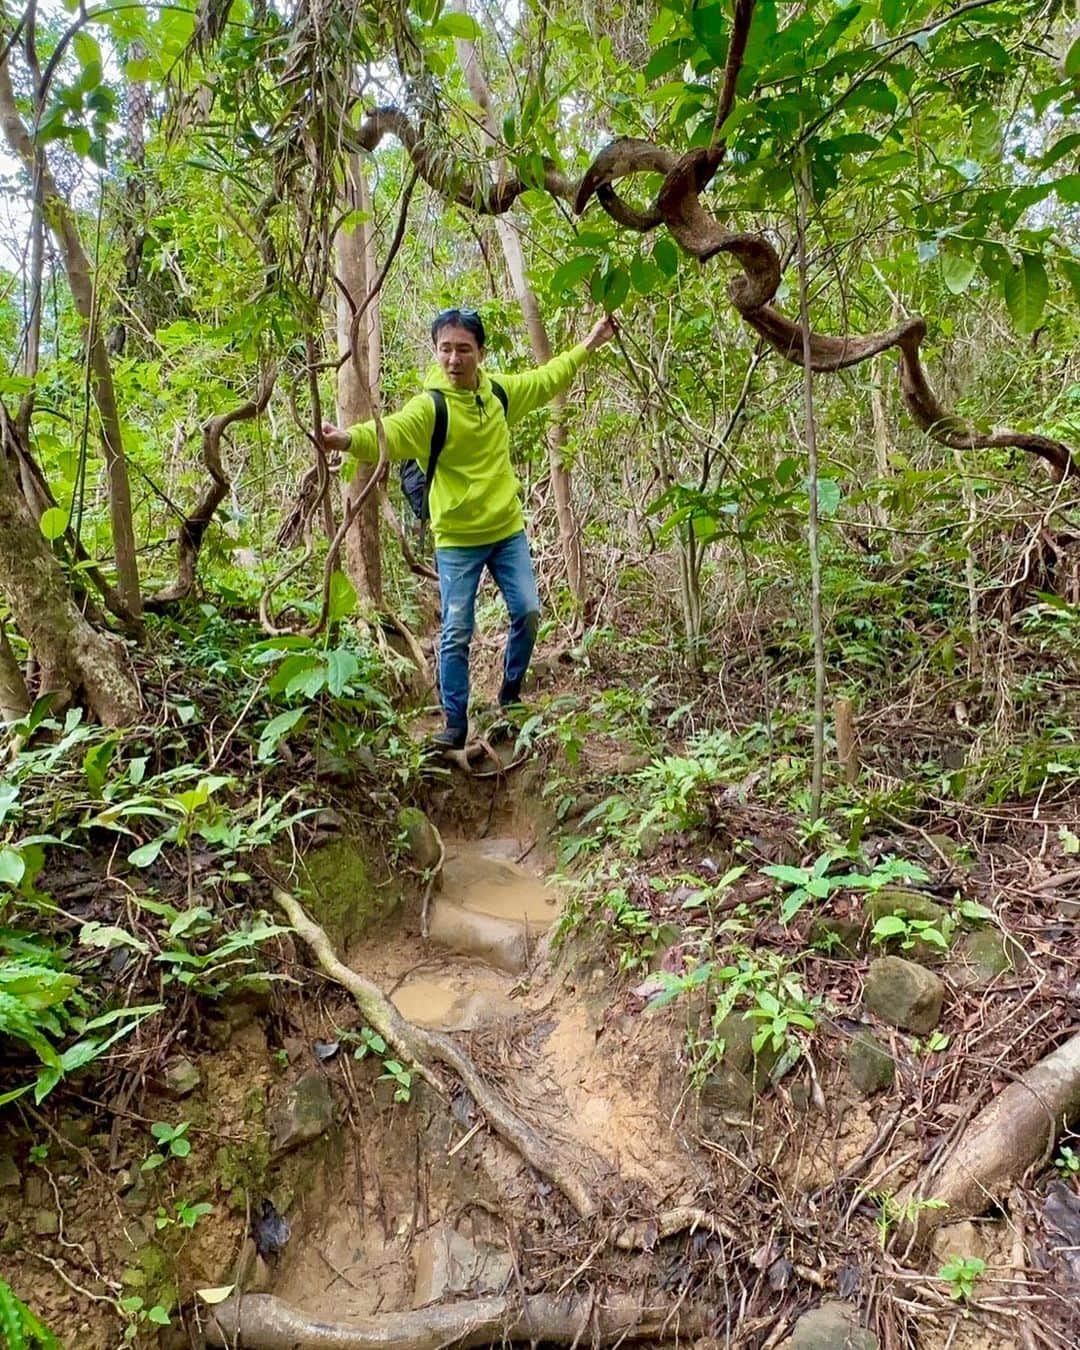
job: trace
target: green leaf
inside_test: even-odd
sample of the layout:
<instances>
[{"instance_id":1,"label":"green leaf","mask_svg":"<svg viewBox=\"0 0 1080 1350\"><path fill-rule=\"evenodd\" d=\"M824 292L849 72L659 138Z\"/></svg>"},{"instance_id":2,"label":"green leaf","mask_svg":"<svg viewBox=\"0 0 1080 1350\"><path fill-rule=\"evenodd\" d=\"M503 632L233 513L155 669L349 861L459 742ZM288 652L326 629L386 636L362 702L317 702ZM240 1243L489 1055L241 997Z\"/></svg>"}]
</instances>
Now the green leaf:
<instances>
[{"instance_id":1,"label":"green leaf","mask_svg":"<svg viewBox=\"0 0 1080 1350\"><path fill-rule=\"evenodd\" d=\"M978 268L977 260L972 254L961 252L953 248L947 248L939 254L943 281L951 294L958 295L964 292L970 284Z\"/></svg>"},{"instance_id":2,"label":"green leaf","mask_svg":"<svg viewBox=\"0 0 1080 1350\"><path fill-rule=\"evenodd\" d=\"M1060 201L1065 204L1074 204L1080 201L1080 173L1074 173L1057 180L1054 189Z\"/></svg>"},{"instance_id":3,"label":"green leaf","mask_svg":"<svg viewBox=\"0 0 1080 1350\"><path fill-rule=\"evenodd\" d=\"M630 276L634 289L640 294L649 294L657 285L659 278L658 270L651 260L639 254L632 259L630 266Z\"/></svg>"},{"instance_id":4,"label":"green leaf","mask_svg":"<svg viewBox=\"0 0 1080 1350\"><path fill-rule=\"evenodd\" d=\"M286 711L273 718L263 730L258 747L258 758L264 761L270 758L282 740L298 723L304 715L306 710L301 708Z\"/></svg>"},{"instance_id":5,"label":"green leaf","mask_svg":"<svg viewBox=\"0 0 1080 1350\"><path fill-rule=\"evenodd\" d=\"M431 33L437 36L447 36L457 39L476 41L482 37L482 31L477 22L469 15L451 12L442 15L432 26Z\"/></svg>"},{"instance_id":6,"label":"green leaf","mask_svg":"<svg viewBox=\"0 0 1080 1350\"><path fill-rule=\"evenodd\" d=\"M1066 55L1064 63L1064 73L1071 79L1080 79L1080 38L1077 38L1071 45Z\"/></svg>"},{"instance_id":7,"label":"green leaf","mask_svg":"<svg viewBox=\"0 0 1080 1350\"><path fill-rule=\"evenodd\" d=\"M873 926L873 935L880 938L884 938L903 934L907 929L907 922L900 915L887 915L878 919Z\"/></svg>"},{"instance_id":8,"label":"green leaf","mask_svg":"<svg viewBox=\"0 0 1080 1350\"><path fill-rule=\"evenodd\" d=\"M339 621L353 612L357 603L357 596L355 588L347 576L341 570L336 570L331 577L328 618L331 623Z\"/></svg>"},{"instance_id":9,"label":"green leaf","mask_svg":"<svg viewBox=\"0 0 1080 1350\"><path fill-rule=\"evenodd\" d=\"M148 1321L158 1325L167 1326L171 1325L171 1320L169 1314L163 1306L159 1305L154 1305L146 1314Z\"/></svg>"},{"instance_id":10,"label":"green leaf","mask_svg":"<svg viewBox=\"0 0 1080 1350\"><path fill-rule=\"evenodd\" d=\"M587 253L574 258L561 266L551 275L548 284L549 290L554 296L566 291L571 291L592 272L596 264L596 259L593 254Z\"/></svg>"},{"instance_id":11,"label":"green leaf","mask_svg":"<svg viewBox=\"0 0 1080 1350\"><path fill-rule=\"evenodd\" d=\"M669 238L664 236L657 239L653 247L653 258L660 270L668 277L674 277L678 270L679 258L679 251L677 245Z\"/></svg>"},{"instance_id":12,"label":"green leaf","mask_svg":"<svg viewBox=\"0 0 1080 1350\"><path fill-rule=\"evenodd\" d=\"M40 531L47 540L53 541L61 537L68 527L69 513L61 507L50 507L43 512L39 523Z\"/></svg>"},{"instance_id":13,"label":"green leaf","mask_svg":"<svg viewBox=\"0 0 1080 1350\"><path fill-rule=\"evenodd\" d=\"M802 886L808 881L809 875L806 869L780 864L773 864L760 868L763 874L791 885Z\"/></svg>"},{"instance_id":14,"label":"green leaf","mask_svg":"<svg viewBox=\"0 0 1080 1350\"><path fill-rule=\"evenodd\" d=\"M819 478L817 486L818 504L818 513L820 517L827 518L834 515L839 507L842 497L841 489L838 483L828 478Z\"/></svg>"},{"instance_id":15,"label":"green leaf","mask_svg":"<svg viewBox=\"0 0 1080 1350\"><path fill-rule=\"evenodd\" d=\"M166 840L166 836L162 835L135 849L128 856L128 861L134 866L141 868L150 866L157 858Z\"/></svg>"},{"instance_id":16,"label":"green leaf","mask_svg":"<svg viewBox=\"0 0 1080 1350\"><path fill-rule=\"evenodd\" d=\"M17 887L22 880L25 873L25 863L20 853L12 847L0 847L0 883L5 883L10 886Z\"/></svg>"},{"instance_id":17,"label":"green leaf","mask_svg":"<svg viewBox=\"0 0 1080 1350\"><path fill-rule=\"evenodd\" d=\"M730 27L727 6L719 3L713 3L694 10L690 16L692 26L695 34L703 47L719 66L726 60Z\"/></svg>"},{"instance_id":18,"label":"green leaf","mask_svg":"<svg viewBox=\"0 0 1080 1350\"><path fill-rule=\"evenodd\" d=\"M1000 126L997 112L988 102L980 105L972 112L969 139L970 152L981 161L990 161L996 159L1000 149Z\"/></svg>"},{"instance_id":19,"label":"green leaf","mask_svg":"<svg viewBox=\"0 0 1080 1350\"><path fill-rule=\"evenodd\" d=\"M1023 253L1020 267L1015 267L1005 278L1003 290L1007 307L1017 332L1025 336L1030 335L1038 326L1048 298L1049 288L1046 271L1041 257L1030 253Z\"/></svg>"},{"instance_id":20,"label":"green leaf","mask_svg":"<svg viewBox=\"0 0 1080 1350\"><path fill-rule=\"evenodd\" d=\"M80 64L84 69L96 64L100 67L102 62L102 55L100 46L94 38L84 31L77 31L72 40L72 47Z\"/></svg>"}]
</instances>

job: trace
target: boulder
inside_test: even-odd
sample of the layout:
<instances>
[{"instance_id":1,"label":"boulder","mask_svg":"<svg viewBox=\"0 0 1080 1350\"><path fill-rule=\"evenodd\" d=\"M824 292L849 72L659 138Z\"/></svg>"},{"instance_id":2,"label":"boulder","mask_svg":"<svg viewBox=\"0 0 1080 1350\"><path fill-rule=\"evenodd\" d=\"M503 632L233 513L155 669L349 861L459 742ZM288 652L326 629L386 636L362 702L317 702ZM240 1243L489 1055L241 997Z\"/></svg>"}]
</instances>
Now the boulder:
<instances>
[{"instance_id":1,"label":"boulder","mask_svg":"<svg viewBox=\"0 0 1080 1350\"><path fill-rule=\"evenodd\" d=\"M512 919L499 918L440 901L432 905L429 917L429 935L432 942L463 954L476 956L498 969L511 973L524 972L539 935L530 934L525 924Z\"/></svg>"},{"instance_id":2,"label":"boulder","mask_svg":"<svg viewBox=\"0 0 1080 1350\"><path fill-rule=\"evenodd\" d=\"M1017 940L1004 934L996 928L990 927L966 934L955 947L949 969L949 974L954 983L963 988L978 989L986 987L1001 975L1012 970L1023 968L1027 961L1027 952Z\"/></svg>"},{"instance_id":3,"label":"boulder","mask_svg":"<svg viewBox=\"0 0 1080 1350\"><path fill-rule=\"evenodd\" d=\"M334 1112L333 1102L327 1080L319 1070L311 1070L297 1080L288 1091L283 1101L269 1114L268 1123L271 1132L273 1152L279 1154L319 1137L333 1124Z\"/></svg>"},{"instance_id":4,"label":"boulder","mask_svg":"<svg viewBox=\"0 0 1080 1350\"><path fill-rule=\"evenodd\" d=\"M782 1350L878 1350L879 1342L875 1334L857 1325L857 1310L844 1303L828 1302L802 1316L798 1321L792 1336L782 1343Z\"/></svg>"},{"instance_id":5,"label":"boulder","mask_svg":"<svg viewBox=\"0 0 1080 1350\"><path fill-rule=\"evenodd\" d=\"M868 1008L884 1021L891 1025L923 1035L932 1030L941 1016L944 994L944 984L934 973L915 963L896 956L888 956L872 961L865 983L865 997Z\"/></svg>"},{"instance_id":6,"label":"boulder","mask_svg":"<svg viewBox=\"0 0 1080 1350\"><path fill-rule=\"evenodd\" d=\"M410 856L417 867L425 871L436 867L443 855L438 832L423 811L414 807L405 807L400 810L397 817L398 828L404 833Z\"/></svg>"},{"instance_id":7,"label":"boulder","mask_svg":"<svg viewBox=\"0 0 1080 1350\"><path fill-rule=\"evenodd\" d=\"M852 1083L862 1096L868 1097L891 1086L895 1076L895 1065L891 1056L870 1032L862 1031L850 1042L847 1053L847 1067Z\"/></svg>"},{"instance_id":8,"label":"boulder","mask_svg":"<svg viewBox=\"0 0 1080 1350\"><path fill-rule=\"evenodd\" d=\"M870 926L883 916L898 914L910 920L918 920L940 925L948 918L948 909L921 892L887 887L875 893L868 895L864 904L864 912Z\"/></svg>"},{"instance_id":9,"label":"boulder","mask_svg":"<svg viewBox=\"0 0 1080 1350\"><path fill-rule=\"evenodd\" d=\"M764 1087L773 1068L779 1058L779 1052L772 1048L771 1038L767 1040L760 1050L755 1054L753 1047L753 1038L761 1029L761 1021L740 1012L733 1012L724 1019L715 1030L715 1035L724 1041L722 1060L724 1067L738 1072L748 1079L756 1091Z\"/></svg>"},{"instance_id":10,"label":"boulder","mask_svg":"<svg viewBox=\"0 0 1080 1350\"><path fill-rule=\"evenodd\" d=\"M508 1251L484 1241L466 1236L446 1222L434 1225L418 1238L414 1247L415 1271L413 1306L420 1307L438 1303L451 1296L486 1294L500 1292L513 1271L513 1262Z\"/></svg>"}]
</instances>

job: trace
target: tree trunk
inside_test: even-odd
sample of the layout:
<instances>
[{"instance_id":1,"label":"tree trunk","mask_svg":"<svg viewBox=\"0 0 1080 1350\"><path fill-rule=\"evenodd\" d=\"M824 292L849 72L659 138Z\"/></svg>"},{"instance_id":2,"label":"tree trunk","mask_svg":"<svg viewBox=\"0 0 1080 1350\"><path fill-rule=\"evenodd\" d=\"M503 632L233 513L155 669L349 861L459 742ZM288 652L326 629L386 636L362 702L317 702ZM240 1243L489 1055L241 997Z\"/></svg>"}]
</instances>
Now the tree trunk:
<instances>
[{"instance_id":1,"label":"tree trunk","mask_svg":"<svg viewBox=\"0 0 1080 1350\"><path fill-rule=\"evenodd\" d=\"M372 418L374 411L374 390L377 386L381 360L381 335L379 317L379 298L375 295L362 316L356 348L339 371L337 392L338 422L345 427ZM372 221L364 219L353 230L339 229L337 240L339 281L337 320L339 349L343 354L350 350L350 330L354 308L364 304L374 279ZM345 538L346 570L361 600L376 610L383 606L383 589L380 544L379 488L369 494ZM349 158L349 209L370 213L370 201L364 170L357 155ZM365 488L375 470L375 464L360 463L346 489L345 502L346 513Z\"/></svg>"},{"instance_id":2,"label":"tree trunk","mask_svg":"<svg viewBox=\"0 0 1080 1350\"><path fill-rule=\"evenodd\" d=\"M44 216L62 256L75 308L83 322L93 380L94 396L100 418L104 455L108 474L110 511L117 572L117 590L124 605L134 617L142 611L127 467L108 354L97 318L97 304L91 266L79 234L74 212L60 193L43 154L35 155L35 147L17 109L7 57L0 61L0 122L9 145L31 175L38 172Z\"/></svg>"},{"instance_id":3,"label":"tree trunk","mask_svg":"<svg viewBox=\"0 0 1080 1350\"><path fill-rule=\"evenodd\" d=\"M552 401L553 414L548 436L549 467L568 584L574 605L580 611L585 603L585 584L580 532L573 508L570 477L564 458L566 439L566 394L559 394ZM522 309L534 358L539 365L549 361L553 353L535 293L528 282L521 240L515 223L506 215L498 215L495 222L514 293ZM459 61L474 99L482 110L485 139L493 148L499 140L491 96L474 43L461 38L456 44ZM452 7L460 13L468 13L464 0L454 0Z\"/></svg>"},{"instance_id":4,"label":"tree trunk","mask_svg":"<svg viewBox=\"0 0 1080 1350\"><path fill-rule=\"evenodd\" d=\"M127 668L120 645L94 630L74 605L63 572L40 532L10 474L6 457L0 454L0 588L9 606L16 628L29 643L41 668L39 692L55 691L58 707L70 703L81 690L92 712L108 727L135 723L141 710L138 690Z\"/></svg>"},{"instance_id":5,"label":"tree trunk","mask_svg":"<svg viewBox=\"0 0 1080 1350\"><path fill-rule=\"evenodd\" d=\"M24 716L30 709L30 701L23 674L13 651L2 624L0 624L0 720L11 722Z\"/></svg>"}]
</instances>

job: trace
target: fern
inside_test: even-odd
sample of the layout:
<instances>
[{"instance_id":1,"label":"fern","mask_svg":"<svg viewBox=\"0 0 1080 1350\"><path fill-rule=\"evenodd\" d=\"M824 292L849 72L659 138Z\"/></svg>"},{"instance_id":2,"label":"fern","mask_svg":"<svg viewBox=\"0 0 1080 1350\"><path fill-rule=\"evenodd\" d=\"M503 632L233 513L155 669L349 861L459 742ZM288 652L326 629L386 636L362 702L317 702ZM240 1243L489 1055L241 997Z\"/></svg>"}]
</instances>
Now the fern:
<instances>
[{"instance_id":1,"label":"fern","mask_svg":"<svg viewBox=\"0 0 1080 1350\"><path fill-rule=\"evenodd\" d=\"M0 1276L0 1343L8 1350L62 1350L60 1342L16 1295L4 1279Z\"/></svg>"}]
</instances>

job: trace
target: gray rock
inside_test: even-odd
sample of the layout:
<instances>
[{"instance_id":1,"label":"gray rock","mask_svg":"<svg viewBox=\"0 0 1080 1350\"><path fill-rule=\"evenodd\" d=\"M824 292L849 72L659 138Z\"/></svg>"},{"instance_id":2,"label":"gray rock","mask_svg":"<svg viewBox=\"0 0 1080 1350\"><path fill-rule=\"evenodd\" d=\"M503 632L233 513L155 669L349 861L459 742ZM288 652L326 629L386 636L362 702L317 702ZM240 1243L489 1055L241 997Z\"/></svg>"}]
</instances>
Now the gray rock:
<instances>
[{"instance_id":1,"label":"gray rock","mask_svg":"<svg viewBox=\"0 0 1080 1350\"><path fill-rule=\"evenodd\" d=\"M895 1076L895 1065L893 1059L872 1034L864 1031L855 1036L848 1047L847 1058L848 1073L854 1085L861 1095L868 1097L891 1086Z\"/></svg>"},{"instance_id":2,"label":"gray rock","mask_svg":"<svg viewBox=\"0 0 1080 1350\"><path fill-rule=\"evenodd\" d=\"M783 1343L782 1350L878 1350L879 1342L875 1334L858 1326L856 1310L845 1304L837 1302L828 1302L800 1318L791 1337Z\"/></svg>"},{"instance_id":3,"label":"gray rock","mask_svg":"<svg viewBox=\"0 0 1080 1350\"><path fill-rule=\"evenodd\" d=\"M1018 941L991 927L966 934L954 949L948 972L954 983L964 988L979 989L991 984L993 980L1011 970L1023 968L1027 961L1027 953Z\"/></svg>"},{"instance_id":4,"label":"gray rock","mask_svg":"<svg viewBox=\"0 0 1080 1350\"><path fill-rule=\"evenodd\" d=\"M59 1217L53 1209L42 1209L35 1212L32 1222L33 1232L38 1236L56 1236L59 1232Z\"/></svg>"},{"instance_id":5,"label":"gray rock","mask_svg":"<svg viewBox=\"0 0 1080 1350\"><path fill-rule=\"evenodd\" d=\"M742 1013L732 1012L716 1028L716 1035L724 1040L722 1063L725 1068L735 1070L749 1080L754 1090L761 1090L765 1085L771 1072L779 1057L779 1052L773 1050L770 1037L755 1056L752 1042L754 1037L761 1029L761 1022Z\"/></svg>"},{"instance_id":6,"label":"gray rock","mask_svg":"<svg viewBox=\"0 0 1080 1350\"><path fill-rule=\"evenodd\" d=\"M944 985L936 975L922 966L895 956L888 956L872 961L865 983L865 997L868 1008L889 1024L922 1035L933 1029L941 1015L944 996Z\"/></svg>"},{"instance_id":7,"label":"gray rock","mask_svg":"<svg viewBox=\"0 0 1080 1350\"><path fill-rule=\"evenodd\" d=\"M423 870L428 870L437 866L442 856L438 833L424 812L414 807L405 807L400 810L397 817L398 828L405 833L409 853L416 866Z\"/></svg>"},{"instance_id":8,"label":"gray rock","mask_svg":"<svg viewBox=\"0 0 1080 1350\"><path fill-rule=\"evenodd\" d=\"M279 1154L319 1137L332 1125L334 1114L333 1102L327 1080L319 1070L312 1070L302 1076L288 1091L282 1103L269 1114L268 1123L271 1132L273 1153Z\"/></svg>"},{"instance_id":9,"label":"gray rock","mask_svg":"<svg viewBox=\"0 0 1080 1350\"><path fill-rule=\"evenodd\" d=\"M939 925L947 918L947 910L929 897L920 892L896 888L885 888L867 897L864 908L870 926L881 917L898 914L910 920L920 920Z\"/></svg>"},{"instance_id":10,"label":"gray rock","mask_svg":"<svg viewBox=\"0 0 1080 1350\"><path fill-rule=\"evenodd\" d=\"M652 760L648 754L627 752L619 756L613 767L613 772L618 775L627 775L639 772L647 767Z\"/></svg>"},{"instance_id":11,"label":"gray rock","mask_svg":"<svg viewBox=\"0 0 1080 1350\"><path fill-rule=\"evenodd\" d=\"M476 956L498 969L511 973L522 973L527 967L531 951L535 950L538 933L529 933L523 923L469 910L440 900L431 907L429 918L429 935L432 942L460 953Z\"/></svg>"},{"instance_id":12,"label":"gray rock","mask_svg":"<svg viewBox=\"0 0 1080 1350\"><path fill-rule=\"evenodd\" d=\"M0 1190L7 1189L17 1189L21 1187L22 1181L20 1170L10 1155L4 1154L0 1156Z\"/></svg>"},{"instance_id":13,"label":"gray rock","mask_svg":"<svg viewBox=\"0 0 1080 1350\"><path fill-rule=\"evenodd\" d=\"M184 1056L171 1059L166 1065L162 1077L162 1086L166 1095L175 1100L182 1099L196 1090L202 1084L202 1075L199 1069L191 1060Z\"/></svg>"},{"instance_id":14,"label":"gray rock","mask_svg":"<svg viewBox=\"0 0 1080 1350\"><path fill-rule=\"evenodd\" d=\"M502 1289L513 1270L512 1259L507 1251L486 1242L466 1236L447 1223L440 1223L427 1230L414 1246L415 1272L413 1307L420 1307L440 1302L453 1295L495 1293Z\"/></svg>"},{"instance_id":15,"label":"gray rock","mask_svg":"<svg viewBox=\"0 0 1080 1350\"><path fill-rule=\"evenodd\" d=\"M728 1123L723 1117L730 1116L741 1118L749 1114L754 1103L755 1091L750 1079L738 1070L722 1066L708 1076L703 1084L700 1096L700 1109L703 1125L706 1129L722 1127Z\"/></svg>"}]
</instances>

